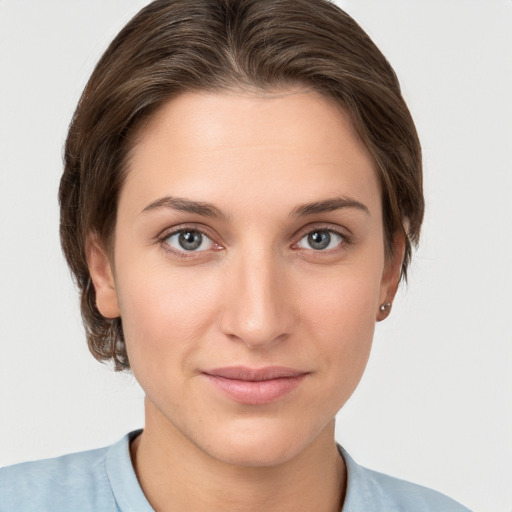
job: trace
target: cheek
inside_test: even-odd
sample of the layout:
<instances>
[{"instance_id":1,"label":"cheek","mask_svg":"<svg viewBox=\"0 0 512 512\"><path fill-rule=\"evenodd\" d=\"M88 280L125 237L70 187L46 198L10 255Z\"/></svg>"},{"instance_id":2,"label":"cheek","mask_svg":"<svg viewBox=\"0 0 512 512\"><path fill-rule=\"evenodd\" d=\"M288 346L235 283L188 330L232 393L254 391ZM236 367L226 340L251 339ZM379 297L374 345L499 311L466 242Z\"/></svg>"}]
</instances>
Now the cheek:
<instances>
[{"instance_id":1,"label":"cheek","mask_svg":"<svg viewBox=\"0 0 512 512\"><path fill-rule=\"evenodd\" d=\"M302 303L300 308L304 311L310 311L312 321L316 321L320 327L331 328L343 334L343 338L350 339L356 339L360 334L364 335L364 326L370 326L372 331L375 323L380 290L380 283L382 275L383 259L370 256L367 260L361 258L349 265L332 268L329 272L315 273L304 273L301 280L301 288L300 295Z\"/></svg>"},{"instance_id":2,"label":"cheek","mask_svg":"<svg viewBox=\"0 0 512 512\"><path fill-rule=\"evenodd\" d=\"M362 265L358 268L354 267L340 269L331 278L321 280L322 286L314 286L320 282L311 276L306 284L308 288L301 291L301 309L311 336L315 340L318 363L329 377L331 390L344 402L356 387L364 371L370 352L374 332L380 284L379 266Z\"/></svg>"},{"instance_id":3,"label":"cheek","mask_svg":"<svg viewBox=\"0 0 512 512\"><path fill-rule=\"evenodd\" d=\"M176 367L186 370L189 366L191 356L213 322L217 280L211 275L193 275L185 270L175 270L163 265L150 266L146 265L129 265L130 272L123 271L120 265L119 274L124 278L117 283L117 288L125 338L130 361L135 374L139 371L148 372L157 367L169 370L169 374L176 375Z\"/></svg>"}]
</instances>

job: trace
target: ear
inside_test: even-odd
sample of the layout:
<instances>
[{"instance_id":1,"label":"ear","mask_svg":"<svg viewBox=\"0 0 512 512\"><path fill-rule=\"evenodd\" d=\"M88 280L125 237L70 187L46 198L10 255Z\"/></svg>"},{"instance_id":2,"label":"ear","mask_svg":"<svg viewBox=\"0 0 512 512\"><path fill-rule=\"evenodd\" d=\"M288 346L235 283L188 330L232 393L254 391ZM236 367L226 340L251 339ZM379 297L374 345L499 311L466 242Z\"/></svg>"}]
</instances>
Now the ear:
<instances>
[{"instance_id":1,"label":"ear","mask_svg":"<svg viewBox=\"0 0 512 512\"><path fill-rule=\"evenodd\" d=\"M382 321L389 315L399 284L402 266L405 250L405 242L404 235L400 233L396 233L393 240L392 254L387 256L381 283L379 301L379 307L376 318L377 321Z\"/></svg>"},{"instance_id":2,"label":"ear","mask_svg":"<svg viewBox=\"0 0 512 512\"><path fill-rule=\"evenodd\" d=\"M94 236L90 236L87 241L86 246L86 255L89 271L95 291L97 310L106 318L118 318L120 314L114 277L109 257L99 240Z\"/></svg>"}]
</instances>

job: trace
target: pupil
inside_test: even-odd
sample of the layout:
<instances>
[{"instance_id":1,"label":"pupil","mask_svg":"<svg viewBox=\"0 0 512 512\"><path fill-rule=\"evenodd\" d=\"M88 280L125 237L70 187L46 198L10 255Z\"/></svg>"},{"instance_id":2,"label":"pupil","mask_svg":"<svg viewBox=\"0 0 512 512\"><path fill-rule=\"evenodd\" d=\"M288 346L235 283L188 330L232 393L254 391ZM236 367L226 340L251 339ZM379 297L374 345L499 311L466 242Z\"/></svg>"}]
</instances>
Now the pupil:
<instances>
[{"instance_id":1,"label":"pupil","mask_svg":"<svg viewBox=\"0 0 512 512\"><path fill-rule=\"evenodd\" d=\"M310 245L313 249L318 250L325 249L330 244L331 238L329 232L325 231L317 231L308 235L308 241Z\"/></svg>"},{"instance_id":2,"label":"pupil","mask_svg":"<svg viewBox=\"0 0 512 512\"><path fill-rule=\"evenodd\" d=\"M187 231L180 234L179 238L179 242L182 248L189 250L194 250L198 248L201 244L202 240L202 234L196 231Z\"/></svg>"}]
</instances>

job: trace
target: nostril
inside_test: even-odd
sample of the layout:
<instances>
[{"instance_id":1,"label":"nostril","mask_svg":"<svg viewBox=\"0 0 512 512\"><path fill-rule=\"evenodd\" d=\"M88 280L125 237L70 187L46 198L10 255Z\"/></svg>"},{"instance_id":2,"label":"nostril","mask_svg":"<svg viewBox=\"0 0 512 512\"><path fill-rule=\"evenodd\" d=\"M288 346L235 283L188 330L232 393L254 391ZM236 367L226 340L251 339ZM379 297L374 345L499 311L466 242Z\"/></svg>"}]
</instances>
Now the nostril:
<instances>
[{"instance_id":1,"label":"nostril","mask_svg":"<svg viewBox=\"0 0 512 512\"><path fill-rule=\"evenodd\" d=\"M293 302L287 292L286 274L273 254L254 251L239 252L239 257L232 265L226 275L222 297L221 328L224 334L235 340L241 341L251 348L266 346L284 341L289 335L294 325Z\"/></svg>"}]
</instances>

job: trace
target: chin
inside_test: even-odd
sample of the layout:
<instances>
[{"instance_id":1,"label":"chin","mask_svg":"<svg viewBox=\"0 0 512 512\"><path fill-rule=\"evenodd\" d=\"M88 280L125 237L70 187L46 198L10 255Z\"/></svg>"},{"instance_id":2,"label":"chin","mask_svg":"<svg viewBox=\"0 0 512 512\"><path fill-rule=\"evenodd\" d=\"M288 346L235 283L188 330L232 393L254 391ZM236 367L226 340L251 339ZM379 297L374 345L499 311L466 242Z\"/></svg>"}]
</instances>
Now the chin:
<instances>
[{"instance_id":1,"label":"chin","mask_svg":"<svg viewBox=\"0 0 512 512\"><path fill-rule=\"evenodd\" d=\"M290 442L284 443L275 442L270 443L266 442L249 442L246 440L237 440L224 444L218 444L212 447L208 451L210 456L227 464L239 467L245 467L250 468L279 466L288 462L300 453L300 446L290 445Z\"/></svg>"},{"instance_id":2,"label":"chin","mask_svg":"<svg viewBox=\"0 0 512 512\"><path fill-rule=\"evenodd\" d=\"M251 422L245 425L240 425L235 429L226 429L221 437L217 433L199 446L203 451L213 458L228 464L243 467L266 467L279 466L289 462L304 452L319 437L320 433L317 429L298 429L297 421L291 421L287 424L276 425L275 421Z\"/></svg>"}]
</instances>

